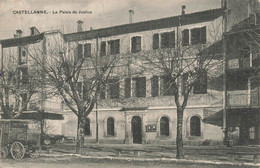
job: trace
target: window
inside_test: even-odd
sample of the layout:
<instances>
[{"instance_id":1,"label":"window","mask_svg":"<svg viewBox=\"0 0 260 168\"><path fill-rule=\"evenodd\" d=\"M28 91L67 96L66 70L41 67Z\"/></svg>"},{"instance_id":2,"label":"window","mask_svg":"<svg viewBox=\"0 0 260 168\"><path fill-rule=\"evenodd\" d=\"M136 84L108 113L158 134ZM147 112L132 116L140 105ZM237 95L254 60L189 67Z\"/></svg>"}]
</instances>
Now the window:
<instances>
[{"instance_id":1,"label":"window","mask_svg":"<svg viewBox=\"0 0 260 168\"><path fill-rule=\"evenodd\" d=\"M152 92L151 90L152 94L152 97L155 97L159 95L158 91L159 93L159 89L158 76L153 76L151 79L151 84Z\"/></svg>"},{"instance_id":2,"label":"window","mask_svg":"<svg viewBox=\"0 0 260 168\"><path fill-rule=\"evenodd\" d=\"M100 95L100 99L106 99L106 87L104 86L101 87Z\"/></svg>"},{"instance_id":3,"label":"window","mask_svg":"<svg viewBox=\"0 0 260 168\"><path fill-rule=\"evenodd\" d=\"M250 127L249 130L249 138L250 140L254 140L255 138L255 127Z\"/></svg>"},{"instance_id":4,"label":"window","mask_svg":"<svg viewBox=\"0 0 260 168\"><path fill-rule=\"evenodd\" d=\"M206 26L205 26L201 28L197 28L191 29L191 43L192 45L201 44L206 44Z\"/></svg>"},{"instance_id":5,"label":"window","mask_svg":"<svg viewBox=\"0 0 260 168\"><path fill-rule=\"evenodd\" d=\"M201 136L201 132L200 119L198 116L193 116L192 118L191 116L190 123L190 135L193 136Z\"/></svg>"},{"instance_id":6,"label":"window","mask_svg":"<svg viewBox=\"0 0 260 168\"><path fill-rule=\"evenodd\" d=\"M119 79L109 79L108 82L108 98L115 99L115 98L119 98Z\"/></svg>"},{"instance_id":7,"label":"window","mask_svg":"<svg viewBox=\"0 0 260 168\"><path fill-rule=\"evenodd\" d=\"M124 89L125 93L125 98L130 98L131 96L131 78L126 78L125 81L125 91Z\"/></svg>"},{"instance_id":8,"label":"window","mask_svg":"<svg viewBox=\"0 0 260 168\"><path fill-rule=\"evenodd\" d=\"M139 36L134 36L136 37L132 37L131 40L131 51L132 53L136 53L141 51L141 37Z\"/></svg>"},{"instance_id":9,"label":"window","mask_svg":"<svg viewBox=\"0 0 260 168\"><path fill-rule=\"evenodd\" d=\"M184 29L182 32L182 45L184 46L188 46L189 44L189 29Z\"/></svg>"},{"instance_id":10,"label":"window","mask_svg":"<svg viewBox=\"0 0 260 168\"><path fill-rule=\"evenodd\" d=\"M175 32L169 32L161 34L161 48L171 48L175 47Z\"/></svg>"},{"instance_id":11,"label":"window","mask_svg":"<svg viewBox=\"0 0 260 168\"><path fill-rule=\"evenodd\" d=\"M89 99L89 95L88 95L91 88L91 83L87 81L85 81L83 87L83 100L85 100Z\"/></svg>"},{"instance_id":12,"label":"window","mask_svg":"<svg viewBox=\"0 0 260 168\"><path fill-rule=\"evenodd\" d=\"M91 57L91 44L89 43L85 44L78 44L78 58L83 58L84 55L84 58Z\"/></svg>"},{"instance_id":13,"label":"window","mask_svg":"<svg viewBox=\"0 0 260 168\"><path fill-rule=\"evenodd\" d=\"M120 52L120 40L118 39L119 40L114 40L108 41L108 49L109 49L108 53L111 54L119 54Z\"/></svg>"},{"instance_id":14,"label":"window","mask_svg":"<svg viewBox=\"0 0 260 168\"><path fill-rule=\"evenodd\" d=\"M101 44L100 56L105 56L106 54L106 42L102 41Z\"/></svg>"},{"instance_id":15,"label":"window","mask_svg":"<svg viewBox=\"0 0 260 168\"><path fill-rule=\"evenodd\" d=\"M110 118L107 119L107 135L112 136L114 136L114 119L110 117Z\"/></svg>"},{"instance_id":16,"label":"window","mask_svg":"<svg viewBox=\"0 0 260 168\"><path fill-rule=\"evenodd\" d=\"M153 50L158 49L159 49L159 34L157 33L158 34L154 34L153 37Z\"/></svg>"},{"instance_id":17,"label":"window","mask_svg":"<svg viewBox=\"0 0 260 168\"><path fill-rule=\"evenodd\" d=\"M174 89L173 85L171 81L171 77L169 76L162 76L160 80L160 85L161 83L160 87L160 91L161 95L167 96L168 95L173 95L174 91Z\"/></svg>"},{"instance_id":18,"label":"window","mask_svg":"<svg viewBox=\"0 0 260 168\"><path fill-rule=\"evenodd\" d=\"M91 135L90 128L90 122L89 118L86 118L84 128L84 135L89 136Z\"/></svg>"},{"instance_id":19,"label":"window","mask_svg":"<svg viewBox=\"0 0 260 168\"><path fill-rule=\"evenodd\" d=\"M133 78L132 82L133 92L133 97L146 97L146 77L136 77L138 78Z\"/></svg>"},{"instance_id":20,"label":"window","mask_svg":"<svg viewBox=\"0 0 260 168\"><path fill-rule=\"evenodd\" d=\"M166 117L162 117L160 120L160 135L163 136L169 136L169 119Z\"/></svg>"},{"instance_id":21,"label":"window","mask_svg":"<svg viewBox=\"0 0 260 168\"><path fill-rule=\"evenodd\" d=\"M193 89L193 93L196 94L203 94L207 93L207 71L203 70L201 70L198 74L198 78L195 82Z\"/></svg>"}]
</instances>

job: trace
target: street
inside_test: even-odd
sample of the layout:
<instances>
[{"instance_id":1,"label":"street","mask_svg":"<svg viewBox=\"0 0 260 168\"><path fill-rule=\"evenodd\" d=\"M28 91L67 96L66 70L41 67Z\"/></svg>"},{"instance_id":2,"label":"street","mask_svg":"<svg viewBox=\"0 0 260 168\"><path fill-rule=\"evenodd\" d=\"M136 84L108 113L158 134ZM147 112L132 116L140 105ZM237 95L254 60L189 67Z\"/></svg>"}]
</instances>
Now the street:
<instances>
[{"instance_id":1,"label":"street","mask_svg":"<svg viewBox=\"0 0 260 168\"><path fill-rule=\"evenodd\" d=\"M74 156L65 156L63 157L52 157L44 158L46 157L30 158L25 158L21 160L17 161L10 158L0 160L0 168L22 168L20 167L27 168L34 168L38 167L43 168L49 167L47 168L64 168L64 167L68 168L72 167L81 168L104 168L102 167L111 168L134 168L132 167L141 168L147 167L152 168L166 168L170 167L179 168L199 168L203 167L208 168L235 168L239 167L239 166L223 165L211 165L199 164L177 163L172 163L153 161L146 162L140 161L121 160L121 161L116 160L112 160L106 159L107 160L94 159L90 159L82 158ZM247 167L245 166L240 166L241 167Z\"/></svg>"}]
</instances>

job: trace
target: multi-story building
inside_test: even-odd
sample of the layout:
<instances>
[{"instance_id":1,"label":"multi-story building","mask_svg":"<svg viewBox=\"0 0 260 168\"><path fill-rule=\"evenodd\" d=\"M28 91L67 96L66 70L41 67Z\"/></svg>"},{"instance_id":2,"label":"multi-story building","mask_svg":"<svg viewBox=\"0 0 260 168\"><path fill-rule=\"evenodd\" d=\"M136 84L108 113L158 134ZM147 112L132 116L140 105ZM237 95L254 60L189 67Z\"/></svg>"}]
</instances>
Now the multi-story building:
<instances>
[{"instance_id":1,"label":"multi-story building","mask_svg":"<svg viewBox=\"0 0 260 168\"><path fill-rule=\"evenodd\" d=\"M0 42L3 48L14 47L37 43L46 49L46 41L55 35L69 45L77 46L76 56L88 59L95 57L109 58L109 55L119 55L120 61L106 87L102 90L95 109L89 114L86 120L84 134L85 142L95 142L98 138L98 142L111 143L150 143L171 144L176 142L177 113L172 91L167 77L162 74L154 74L150 70L140 73L136 57L140 57L144 53L181 47L190 49L197 45L203 46L205 49L209 46L221 45L224 28L223 22L227 10L222 8L186 14L184 10L181 15L165 18L110 27L85 31L82 30L82 21L78 21L78 32L63 35L59 32L43 33L33 36L3 40ZM211 140L211 143L223 143L223 118L227 119L227 127L233 127L232 137L238 137L238 142L243 143L244 139L254 138L256 143L259 143L259 116L259 83L255 82L260 72L250 75L251 70L246 68L255 66L255 59L259 50L253 52L245 53L243 59L239 58L237 54L226 53L227 57L227 68L223 72L222 62L218 67L205 73L203 79L193 87L187 106L184 112L183 125L183 139L186 144L200 144L206 140ZM63 134L67 136L76 136L77 124L77 116L67 108L62 106L66 121L62 127ZM232 34L237 34L235 29L240 21L248 16L238 18L240 19L226 30ZM222 60L224 51L215 47L209 47L214 49L217 56L216 60ZM251 51L253 45L245 46L240 44L236 47ZM256 119L247 128L241 125L252 119ZM224 108L228 115L223 117L223 99L227 102ZM223 77L228 78L227 83L223 88ZM180 79L179 86L183 91L183 79ZM244 109L251 109L248 113L243 117ZM52 104L61 107L58 99ZM195 55L188 55L188 58L200 53L190 52ZM45 103L45 109L52 107ZM228 4L232 12L232 3ZM228 48L228 52L236 50ZM133 11L130 11L130 19L132 16ZM260 47L254 45L254 49ZM245 74L240 72L249 72Z\"/></svg>"}]
</instances>

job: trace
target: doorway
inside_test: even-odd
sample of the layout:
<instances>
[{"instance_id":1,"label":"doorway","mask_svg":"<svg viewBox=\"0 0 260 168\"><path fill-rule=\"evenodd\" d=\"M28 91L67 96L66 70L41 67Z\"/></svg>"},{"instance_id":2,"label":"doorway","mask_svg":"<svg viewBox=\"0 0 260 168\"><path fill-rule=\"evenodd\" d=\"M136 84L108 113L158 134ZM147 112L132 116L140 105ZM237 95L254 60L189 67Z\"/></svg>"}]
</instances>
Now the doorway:
<instances>
[{"instance_id":1,"label":"doorway","mask_svg":"<svg viewBox=\"0 0 260 168\"><path fill-rule=\"evenodd\" d=\"M133 143L140 144L142 144L142 140L141 125L142 125L141 122L141 118L137 116L133 116L135 117L132 117L131 123L132 129Z\"/></svg>"}]
</instances>

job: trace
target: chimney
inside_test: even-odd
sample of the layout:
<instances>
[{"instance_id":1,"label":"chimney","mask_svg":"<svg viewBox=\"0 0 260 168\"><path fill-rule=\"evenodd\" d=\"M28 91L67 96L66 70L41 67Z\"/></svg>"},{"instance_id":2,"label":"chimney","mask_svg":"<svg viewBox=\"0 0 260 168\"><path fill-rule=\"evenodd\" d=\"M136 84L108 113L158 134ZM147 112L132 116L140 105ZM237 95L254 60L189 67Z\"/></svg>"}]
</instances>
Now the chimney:
<instances>
[{"instance_id":1,"label":"chimney","mask_svg":"<svg viewBox=\"0 0 260 168\"><path fill-rule=\"evenodd\" d=\"M133 23L133 20L134 10L129 10L129 23Z\"/></svg>"},{"instance_id":2,"label":"chimney","mask_svg":"<svg viewBox=\"0 0 260 168\"><path fill-rule=\"evenodd\" d=\"M83 31L82 24L83 26L83 21L79 20L77 22L77 32L82 32Z\"/></svg>"},{"instance_id":3,"label":"chimney","mask_svg":"<svg viewBox=\"0 0 260 168\"><path fill-rule=\"evenodd\" d=\"M185 15L185 13L186 5L182 5L182 13L180 14Z\"/></svg>"},{"instance_id":4,"label":"chimney","mask_svg":"<svg viewBox=\"0 0 260 168\"><path fill-rule=\"evenodd\" d=\"M21 29L17 29L19 30L16 30L16 34L13 36L16 38L21 38L22 37L22 33L23 33Z\"/></svg>"},{"instance_id":5,"label":"chimney","mask_svg":"<svg viewBox=\"0 0 260 168\"><path fill-rule=\"evenodd\" d=\"M40 34L39 30L35 27L30 27L31 35L30 33L31 36L38 35Z\"/></svg>"}]
</instances>

